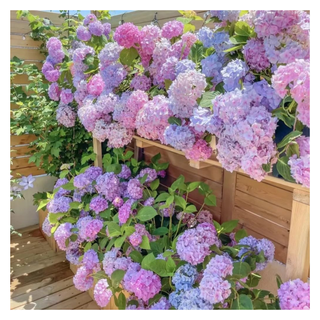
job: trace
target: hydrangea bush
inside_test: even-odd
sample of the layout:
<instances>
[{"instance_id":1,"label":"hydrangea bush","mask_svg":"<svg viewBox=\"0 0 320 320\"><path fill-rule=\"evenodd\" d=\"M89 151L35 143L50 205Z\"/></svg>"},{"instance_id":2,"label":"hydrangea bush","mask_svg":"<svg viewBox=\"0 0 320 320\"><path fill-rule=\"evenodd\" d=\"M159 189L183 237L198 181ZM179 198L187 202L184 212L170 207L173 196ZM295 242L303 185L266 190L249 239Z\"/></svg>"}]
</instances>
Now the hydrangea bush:
<instances>
[{"instance_id":1,"label":"hydrangea bush","mask_svg":"<svg viewBox=\"0 0 320 320\"><path fill-rule=\"evenodd\" d=\"M113 156L110 152L103 157L104 170L96 167L87 167L73 175L70 170L63 170L47 200L41 202L39 208L47 207L49 213L43 224L43 230L49 236L53 236L61 250L66 251L66 258L78 268L73 280L76 288L84 292L93 287L94 299L100 307L105 307L112 297L119 309L137 310L244 309L287 309L307 309L309 305L309 286L297 280L280 286L278 297L267 291L255 289L261 277L258 272L273 260L275 248L271 241L248 236L243 229L235 231L238 221L234 220L220 224L214 220L211 212L206 209L216 205L216 198L207 184L203 182L186 182L182 174L166 191L159 185L165 174L168 163L159 163L160 154L153 157L149 166L132 158L133 152L122 149L113 149ZM197 207L189 201L189 194L196 191L203 197L203 204ZM293 302L291 296L296 297Z\"/></svg>"},{"instance_id":2,"label":"hydrangea bush","mask_svg":"<svg viewBox=\"0 0 320 320\"><path fill-rule=\"evenodd\" d=\"M112 32L109 23L102 23L91 13L77 29L77 38L66 52L58 38L52 38L46 43L49 54L42 70L46 78L51 84L49 89L50 97L59 103L57 111L57 121L67 127L73 127L77 115L86 129L101 142L106 140L110 148L123 147L131 142L134 134L169 145L185 153L189 160L205 161L216 151L218 160L227 171L241 170L260 182L272 169L275 164L278 172L284 179L309 187L310 157L309 149L302 156L297 138L301 137L304 127L310 127L310 71L309 14L303 11L220 11L210 10L203 26L196 32L192 20L204 20L191 11L181 13L185 16L165 23L161 28L152 24L140 28L129 22L123 23ZM277 145L274 138L278 136L277 128L280 122L292 129ZM212 150L210 144L213 135L218 138L217 150Z\"/></svg>"}]
</instances>

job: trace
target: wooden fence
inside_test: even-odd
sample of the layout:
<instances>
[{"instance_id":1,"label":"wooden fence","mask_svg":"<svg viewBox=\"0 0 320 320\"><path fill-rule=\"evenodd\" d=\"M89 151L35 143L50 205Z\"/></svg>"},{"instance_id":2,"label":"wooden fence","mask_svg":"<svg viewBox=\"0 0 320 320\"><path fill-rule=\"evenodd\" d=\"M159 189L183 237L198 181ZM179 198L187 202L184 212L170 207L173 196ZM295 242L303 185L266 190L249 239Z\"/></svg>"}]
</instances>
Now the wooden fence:
<instances>
[{"instance_id":1,"label":"wooden fence","mask_svg":"<svg viewBox=\"0 0 320 320\"><path fill-rule=\"evenodd\" d=\"M41 44L39 41L35 41L28 36L29 31L30 33L29 21L25 18L21 20L16 18L16 10L10 11L11 24L10 29L10 60L15 56L27 63L35 63L40 69L45 58L40 52L39 48ZM20 136L11 135L11 141L10 146L12 160L11 168L13 177L17 177L17 173L24 175L37 175L44 174L45 171L36 167L34 163L29 163L29 155L26 154L31 151L29 144L37 138L33 135L29 134L19 135ZM60 14L38 11L31 11L32 14L48 18L56 25L61 25L62 21L58 16ZM22 86L23 87L30 83L27 75L16 75L13 80L13 84ZM16 109L20 107L15 104L11 104L10 109Z\"/></svg>"}]
</instances>

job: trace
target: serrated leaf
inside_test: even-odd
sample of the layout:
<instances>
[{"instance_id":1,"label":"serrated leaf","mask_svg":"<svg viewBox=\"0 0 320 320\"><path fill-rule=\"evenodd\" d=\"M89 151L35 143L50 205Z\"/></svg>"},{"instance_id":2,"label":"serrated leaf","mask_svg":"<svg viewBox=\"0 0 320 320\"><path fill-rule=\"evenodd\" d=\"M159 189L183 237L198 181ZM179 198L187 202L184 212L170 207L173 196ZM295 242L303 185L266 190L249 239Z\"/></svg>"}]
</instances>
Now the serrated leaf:
<instances>
[{"instance_id":1,"label":"serrated leaf","mask_svg":"<svg viewBox=\"0 0 320 320\"><path fill-rule=\"evenodd\" d=\"M162 277L164 277L168 276L169 273L166 268L166 261L164 260L159 259L152 261L149 265L151 270L155 273Z\"/></svg>"},{"instance_id":2,"label":"serrated leaf","mask_svg":"<svg viewBox=\"0 0 320 320\"><path fill-rule=\"evenodd\" d=\"M140 252L136 251L132 251L129 255L133 261L141 264L141 263L143 259L143 257Z\"/></svg>"},{"instance_id":3,"label":"serrated leaf","mask_svg":"<svg viewBox=\"0 0 320 320\"><path fill-rule=\"evenodd\" d=\"M126 236L122 236L122 237L116 239L114 243L114 245L116 248L120 248L124 242L126 238Z\"/></svg>"},{"instance_id":4,"label":"serrated leaf","mask_svg":"<svg viewBox=\"0 0 320 320\"><path fill-rule=\"evenodd\" d=\"M290 166L289 167L288 162L289 158L286 156L279 158L276 164L276 166L277 170L282 177L286 180L290 182L295 182L291 175Z\"/></svg>"},{"instance_id":5,"label":"serrated leaf","mask_svg":"<svg viewBox=\"0 0 320 320\"><path fill-rule=\"evenodd\" d=\"M132 47L127 49L128 48L123 49L120 53L120 60L123 65L131 66L133 63L134 59L136 59L139 55L136 49Z\"/></svg>"},{"instance_id":6,"label":"serrated leaf","mask_svg":"<svg viewBox=\"0 0 320 320\"><path fill-rule=\"evenodd\" d=\"M167 199L170 195L168 193L164 192L160 194L159 194L157 198L155 199L155 203L166 201Z\"/></svg>"},{"instance_id":7,"label":"serrated leaf","mask_svg":"<svg viewBox=\"0 0 320 320\"><path fill-rule=\"evenodd\" d=\"M218 95L221 93L214 91L208 91L203 94L199 103L199 106L206 108L209 108L213 106L212 104L212 100Z\"/></svg>"},{"instance_id":8,"label":"serrated leaf","mask_svg":"<svg viewBox=\"0 0 320 320\"><path fill-rule=\"evenodd\" d=\"M144 269L149 270L151 270L150 266L151 262L152 262L156 260L154 255L153 253L149 253L148 255L144 257L141 263L141 267Z\"/></svg>"},{"instance_id":9,"label":"serrated leaf","mask_svg":"<svg viewBox=\"0 0 320 320\"><path fill-rule=\"evenodd\" d=\"M107 223L109 236L112 237L114 237L122 235L122 233L119 225L116 223L112 221Z\"/></svg>"},{"instance_id":10,"label":"serrated leaf","mask_svg":"<svg viewBox=\"0 0 320 320\"><path fill-rule=\"evenodd\" d=\"M233 231L234 229L238 224L238 220L229 220L231 221L227 221L221 224L222 230L222 232L227 233L229 233Z\"/></svg>"},{"instance_id":11,"label":"serrated leaf","mask_svg":"<svg viewBox=\"0 0 320 320\"><path fill-rule=\"evenodd\" d=\"M246 230L242 229L238 230L235 234L235 239L238 243L242 238L247 237L247 233Z\"/></svg>"},{"instance_id":12,"label":"serrated leaf","mask_svg":"<svg viewBox=\"0 0 320 320\"><path fill-rule=\"evenodd\" d=\"M216 206L216 199L215 195L211 194L212 195L208 195L204 200L204 203L209 206Z\"/></svg>"},{"instance_id":13,"label":"serrated leaf","mask_svg":"<svg viewBox=\"0 0 320 320\"><path fill-rule=\"evenodd\" d=\"M156 229L152 232L152 235L164 235L168 233L169 231L169 229L165 227L160 227Z\"/></svg>"},{"instance_id":14,"label":"serrated leaf","mask_svg":"<svg viewBox=\"0 0 320 320\"><path fill-rule=\"evenodd\" d=\"M244 262L235 262L234 261L233 266L232 276L237 278L240 279L247 277L251 272L251 269L248 263Z\"/></svg>"},{"instance_id":15,"label":"serrated leaf","mask_svg":"<svg viewBox=\"0 0 320 320\"><path fill-rule=\"evenodd\" d=\"M174 116L170 117L169 116L168 123L171 124L175 124L179 126L181 126L182 122L183 121L179 118L173 117Z\"/></svg>"},{"instance_id":16,"label":"serrated leaf","mask_svg":"<svg viewBox=\"0 0 320 320\"><path fill-rule=\"evenodd\" d=\"M188 213L192 213L197 211L197 209L194 205L190 205L186 207L185 212Z\"/></svg>"},{"instance_id":17,"label":"serrated leaf","mask_svg":"<svg viewBox=\"0 0 320 320\"><path fill-rule=\"evenodd\" d=\"M112 286L115 288L118 287L124 276L126 272L127 271L123 270L117 269L119 270L115 270L111 275Z\"/></svg>"}]
</instances>

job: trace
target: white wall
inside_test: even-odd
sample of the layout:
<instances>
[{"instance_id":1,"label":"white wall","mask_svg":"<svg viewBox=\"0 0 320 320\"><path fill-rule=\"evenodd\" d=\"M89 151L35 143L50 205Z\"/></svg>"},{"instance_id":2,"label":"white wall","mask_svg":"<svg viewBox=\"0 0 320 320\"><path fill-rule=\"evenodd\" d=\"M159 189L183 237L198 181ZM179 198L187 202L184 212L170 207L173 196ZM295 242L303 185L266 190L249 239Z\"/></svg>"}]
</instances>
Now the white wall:
<instances>
[{"instance_id":1,"label":"white wall","mask_svg":"<svg viewBox=\"0 0 320 320\"><path fill-rule=\"evenodd\" d=\"M11 225L16 229L18 229L37 224L39 223L37 208L38 207L33 205L33 194L46 191L52 192L55 182L57 178L49 176L40 176L36 177L33 183L33 188L23 191L22 193L25 199L16 199L11 202L11 209L13 209L14 213L11 213Z\"/></svg>"}]
</instances>

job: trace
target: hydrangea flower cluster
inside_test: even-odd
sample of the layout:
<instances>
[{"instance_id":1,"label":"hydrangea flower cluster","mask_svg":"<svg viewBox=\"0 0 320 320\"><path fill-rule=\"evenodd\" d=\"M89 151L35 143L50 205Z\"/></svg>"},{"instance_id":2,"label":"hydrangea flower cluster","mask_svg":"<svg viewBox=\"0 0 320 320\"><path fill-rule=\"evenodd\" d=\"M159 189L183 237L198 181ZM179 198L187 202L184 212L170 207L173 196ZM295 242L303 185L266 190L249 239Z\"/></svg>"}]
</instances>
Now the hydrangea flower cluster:
<instances>
[{"instance_id":1,"label":"hydrangea flower cluster","mask_svg":"<svg viewBox=\"0 0 320 320\"><path fill-rule=\"evenodd\" d=\"M104 307L107 306L112 296L112 292L109 288L109 287L108 283L106 279L100 279L96 284L94 290L94 298L97 303L100 307Z\"/></svg>"},{"instance_id":2,"label":"hydrangea flower cluster","mask_svg":"<svg viewBox=\"0 0 320 320\"><path fill-rule=\"evenodd\" d=\"M138 247L141 243L143 239L142 237L145 236L151 241L152 239L150 234L146 229L144 225L140 224L137 224L133 227L135 228L135 232L131 235L129 236L129 240L131 244L135 247Z\"/></svg>"},{"instance_id":3,"label":"hydrangea flower cluster","mask_svg":"<svg viewBox=\"0 0 320 320\"><path fill-rule=\"evenodd\" d=\"M310 310L310 285L307 283L305 283L299 279L290 280L282 284L278 290L278 294L280 303L280 308L283 310Z\"/></svg>"},{"instance_id":4,"label":"hydrangea flower cluster","mask_svg":"<svg viewBox=\"0 0 320 320\"><path fill-rule=\"evenodd\" d=\"M196 228L185 231L178 239L176 247L177 248L177 252L181 259L185 260L192 265L196 265L204 261L204 258L211 253L210 247L215 244L219 247L220 241L217 236L217 232L215 228L212 224L208 223L200 223Z\"/></svg>"}]
</instances>

